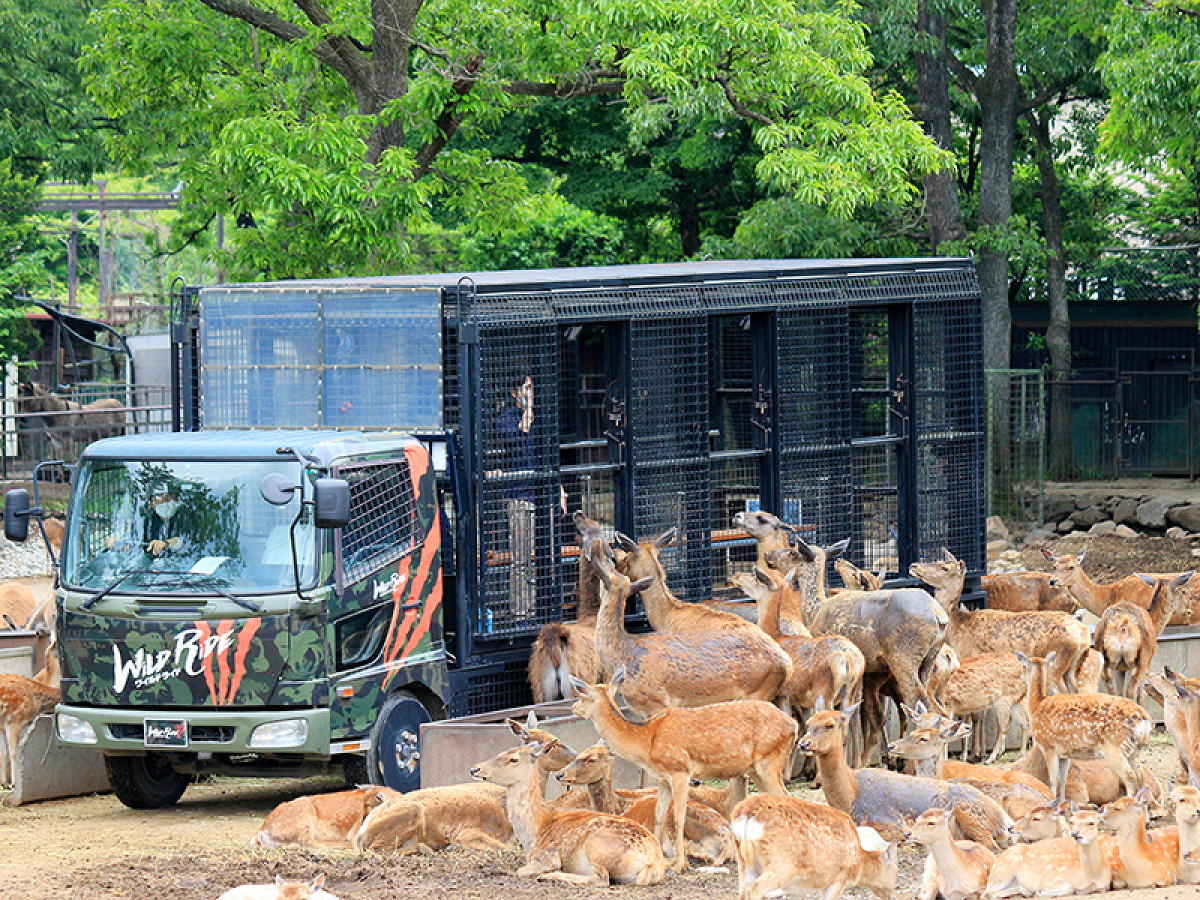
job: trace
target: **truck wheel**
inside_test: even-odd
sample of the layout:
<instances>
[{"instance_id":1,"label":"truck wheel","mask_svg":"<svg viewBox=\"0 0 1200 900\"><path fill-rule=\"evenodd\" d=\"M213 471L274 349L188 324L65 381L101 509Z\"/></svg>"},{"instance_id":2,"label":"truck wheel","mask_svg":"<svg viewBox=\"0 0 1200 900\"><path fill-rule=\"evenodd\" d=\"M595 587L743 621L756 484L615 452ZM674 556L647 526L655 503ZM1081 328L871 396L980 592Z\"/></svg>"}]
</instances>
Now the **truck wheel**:
<instances>
[{"instance_id":1,"label":"truck wheel","mask_svg":"<svg viewBox=\"0 0 1200 900\"><path fill-rule=\"evenodd\" d=\"M191 776L176 771L165 758L158 754L148 754L144 756L105 756L104 761L109 782L118 799L130 809L156 809L172 806L178 801L191 781Z\"/></svg>"},{"instance_id":2,"label":"truck wheel","mask_svg":"<svg viewBox=\"0 0 1200 900\"><path fill-rule=\"evenodd\" d=\"M384 705L373 729L367 759L372 782L404 792L420 789L420 750L419 729L421 724L433 721L430 713L414 695L406 691L397 691Z\"/></svg>"}]
</instances>

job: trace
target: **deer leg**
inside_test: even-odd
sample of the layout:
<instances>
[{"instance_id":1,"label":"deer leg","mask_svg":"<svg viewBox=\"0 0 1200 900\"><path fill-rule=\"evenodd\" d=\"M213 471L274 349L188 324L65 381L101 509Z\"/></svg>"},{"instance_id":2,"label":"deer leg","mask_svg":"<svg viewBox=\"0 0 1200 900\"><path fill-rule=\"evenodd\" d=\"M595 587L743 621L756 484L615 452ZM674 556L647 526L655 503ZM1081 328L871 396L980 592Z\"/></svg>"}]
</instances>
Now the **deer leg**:
<instances>
[{"instance_id":1,"label":"deer leg","mask_svg":"<svg viewBox=\"0 0 1200 900\"><path fill-rule=\"evenodd\" d=\"M676 872L682 872L688 865L685 836L685 828L687 804L690 792L690 778L686 772L672 775L670 784L673 807L673 833L675 845L672 867Z\"/></svg>"},{"instance_id":2,"label":"deer leg","mask_svg":"<svg viewBox=\"0 0 1200 900\"><path fill-rule=\"evenodd\" d=\"M659 780L655 812L655 825L654 834L661 846L664 842L666 821L672 797L672 789L671 782L665 778Z\"/></svg>"},{"instance_id":3,"label":"deer leg","mask_svg":"<svg viewBox=\"0 0 1200 900\"><path fill-rule=\"evenodd\" d=\"M1061 687L1066 692L1077 693L1077 685L1075 679L1075 672L1081 657L1087 648L1085 644L1075 649L1071 655L1067 655L1065 647L1061 647L1058 652L1058 657L1048 674L1057 686Z\"/></svg>"},{"instance_id":4,"label":"deer leg","mask_svg":"<svg viewBox=\"0 0 1200 900\"><path fill-rule=\"evenodd\" d=\"M1011 721L1012 705L1006 701L995 703L998 725L998 733L996 742L985 762L986 765L991 765L1004 751L1007 736Z\"/></svg>"},{"instance_id":5,"label":"deer leg","mask_svg":"<svg viewBox=\"0 0 1200 900\"><path fill-rule=\"evenodd\" d=\"M561 869L562 862L559 852L555 849L547 849L543 848L533 850L526 864L517 869L517 877L530 878L538 878L548 873L552 873Z\"/></svg>"},{"instance_id":6,"label":"deer leg","mask_svg":"<svg viewBox=\"0 0 1200 900\"><path fill-rule=\"evenodd\" d=\"M1128 756L1117 747L1103 744L1098 748L1101 756L1110 763L1120 778L1124 789L1128 796L1134 796L1142 785L1142 778L1137 770L1136 753Z\"/></svg>"},{"instance_id":7,"label":"deer leg","mask_svg":"<svg viewBox=\"0 0 1200 900\"><path fill-rule=\"evenodd\" d=\"M791 748L785 746L773 755L755 763L750 776L761 792L775 794L781 796L788 796L784 777L784 773L793 752Z\"/></svg>"},{"instance_id":8,"label":"deer leg","mask_svg":"<svg viewBox=\"0 0 1200 900\"><path fill-rule=\"evenodd\" d=\"M509 845L483 830L478 828L465 828L457 835L453 842L457 846L478 850L507 850Z\"/></svg>"},{"instance_id":9,"label":"deer leg","mask_svg":"<svg viewBox=\"0 0 1200 900\"><path fill-rule=\"evenodd\" d=\"M830 883L825 889L822 894L822 900L837 900L841 895L845 887L845 879L839 879Z\"/></svg>"},{"instance_id":10,"label":"deer leg","mask_svg":"<svg viewBox=\"0 0 1200 900\"><path fill-rule=\"evenodd\" d=\"M1056 752L1037 745L1042 752L1046 765L1051 788L1055 795L1056 801L1061 802L1065 799L1066 782L1070 760L1064 758L1060 758Z\"/></svg>"}]
</instances>

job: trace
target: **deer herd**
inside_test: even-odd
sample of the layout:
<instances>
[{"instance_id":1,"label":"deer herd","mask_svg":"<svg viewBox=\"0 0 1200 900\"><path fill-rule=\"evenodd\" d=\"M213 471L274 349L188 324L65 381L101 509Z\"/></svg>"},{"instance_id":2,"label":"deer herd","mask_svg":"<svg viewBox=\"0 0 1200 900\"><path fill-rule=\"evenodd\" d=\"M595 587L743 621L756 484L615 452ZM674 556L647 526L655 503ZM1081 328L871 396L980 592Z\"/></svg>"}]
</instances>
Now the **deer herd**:
<instances>
[{"instance_id":1,"label":"deer herd","mask_svg":"<svg viewBox=\"0 0 1200 900\"><path fill-rule=\"evenodd\" d=\"M673 530L638 542L618 532L610 544L599 525L579 512L574 517L579 547L578 620L545 626L532 648L528 674L536 702L573 698L573 714L593 724L601 742L576 753L530 718L508 721L517 745L472 767L472 782L400 794L378 786L296 798L274 809L252 840L255 846L321 848L406 854L458 847L495 851L518 843L525 856L517 875L582 885L653 885L698 859L707 869L735 862L740 900L811 890L830 900L856 885L890 900L898 882L897 845L906 841L928 852L917 900L1047 896L1200 882L1200 679L1149 667L1164 626L1183 619L1200 596L1200 578L1188 573L1135 576L1104 586L1082 572L1083 556L1047 556L1051 572L985 577L986 609L961 604L967 567L950 554L910 566L911 578L929 587L886 587L879 576L836 559L843 589L826 585L827 567L846 546L817 547L770 513L754 511L734 520L758 544L754 567L731 580L742 601L684 602L671 591L659 553L677 540ZM52 671L32 679L0 675L0 715L8 749L0 778L11 781L11 759L23 730L58 699ZM1181 766L1177 786L1167 795L1139 758L1154 723L1139 703L1145 692L1159 702ZM320 879L234 888L224 898L331 898ZM804 765L811 767L825 803L790 795L785 784ZM618 757L640 768L651 788L624 790L614 787L613 763ZM1021 755L1008 769L995 766L1014 720L1021 733ZM626 609L638 595L652 630L632 634L626 627ZM30 623L39 612L7 601L0 587L0 613ZM887 743L884 711L890 698L906 733ZM999 732L989 748L984 742L985 719L994 709ZM1148 828L1169 801L1176 824ZM1098 617L1093 634L1071 611L1079 607ZM962 762L948 757L949 746L962 742ZM870 763L890 757L899 771ZM551 775L561 791L546 799Z\"/></svg>"}]
</instances>

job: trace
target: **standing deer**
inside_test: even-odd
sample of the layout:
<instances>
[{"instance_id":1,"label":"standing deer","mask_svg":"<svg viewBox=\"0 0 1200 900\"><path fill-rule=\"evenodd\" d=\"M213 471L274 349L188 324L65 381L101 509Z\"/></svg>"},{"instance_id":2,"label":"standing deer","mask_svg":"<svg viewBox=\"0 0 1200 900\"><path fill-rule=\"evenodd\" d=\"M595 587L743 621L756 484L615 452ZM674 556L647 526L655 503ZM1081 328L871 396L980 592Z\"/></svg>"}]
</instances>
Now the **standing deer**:
<instances>
[{"instance_id":1,"label":"standing deer","mask_svg":"<svg viewBox=\"0 0 1200 900\"><path fill-rule=\"evenodd\" d=\"M1092 646L1104 656L1103 676L1109 692L1141 702L1144 682L1157 646L1157 640L1182 601L1182 591L1194 573L1189 571L1175 576L1137 576L1154 589L1148 609L1124 600L1115 602L1105 610L1096 626Z\"/></svg>"},{"instance_id":2,"label":"standing deer","mask_svg":"<svg viewBox=\"0 0 1200 900\"><path fill-rule=\"evenodd\" d=\"M587 685L578 681L574 686L579 697L573 707L574 714L590 720L615 754L642 767L658 782L659 791L654 834L662 841L669 807L674 803L673 844L675 850L673 866L678 871L686 867L685 820L691 779L734 778L749 774L760 790L786 796L784 773L796 741L798 728L793 718L767 702L748 700L715 703L697 708L668 708L639 724L626 719L612 699L612 690L622 685L623 675L618 671L611 685Z\"/></svg>"},{"instance_id":3,"label":"standing deer","mask_svg":"<svg viewBox=\"0 0 1200 900\"><path fill-rule=\"evenodd\" d=\"M1116 582L1104 584L1093 581L1084 570L1083 563L1086 556L1086 549L1077 555L1054 556L1050 551L1043 549L1042 553L1051 564L1054 577L1069 591L1071 598L1083 608L1100 618L1108 607L1119 601L1127 601L1148 609L1153 596L1153 586L1134 573ZM1173 625L1190 624L1186 604L1181 612L1177 610L1167 623ZM1193 583L1189 583L1185 590L1187 596L1192 598L1200 587L1200 579L1193 575ZM1174 578L1177 573L1154 576L1160 578Z\"/></svg>"},{"instance_id":4,"label":"standing deer","mask_svg":"<svg viewBox=\"0 0 1200 900\"><path fill-rule=\"evenodd\" d=\"M505 786L507 812L515 833L527 855L527 862L516 871L518 876L604 887L612 882L651 885L661 882L665 874L665 863L660 846L652 834L636 823L618 816L583 810L555 810L546 804L540 790L536 773L536 759L540 748L524 746L503 752L471 769L473 778Z\"/></svg>"},{"instance_id":5,"label":"standing deer","mask_svg":"<svg viewBox=\"0 0 1200 900\"><path fill-rule=\"evenodd\" d=\"M942 695L943 704L950 716L964 718L973 717L975 724L975 737L979 738L975 758L982 757L982 726L987 710L996 710L998 725L997 739L984 763L990 765L1003 753L1014 711L1022 724L1021 752L1025 751L1029 739L1028 724L1021 702L1026 692L1023 666L1012 652L983 654L963 660L950 678ZM967 758L968 743L964 742L963 759Z\"/></svg>"}]
</instances>

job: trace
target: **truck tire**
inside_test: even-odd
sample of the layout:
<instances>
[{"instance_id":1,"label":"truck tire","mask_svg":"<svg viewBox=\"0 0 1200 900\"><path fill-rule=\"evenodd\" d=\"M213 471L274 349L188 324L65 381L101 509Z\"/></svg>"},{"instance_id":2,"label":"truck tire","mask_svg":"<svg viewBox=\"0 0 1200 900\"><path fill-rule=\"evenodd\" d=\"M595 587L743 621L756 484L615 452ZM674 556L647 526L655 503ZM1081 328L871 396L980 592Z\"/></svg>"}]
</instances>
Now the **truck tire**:
<instances>
[{"instance_id":1,"label":"truck tire","mask_svg":"<svg viewBox=\"0 0 1200 900\"><path fill-rule=\"evenodd\" d=\"M401 690L394 693L383 707L372 731L367 761L372 783L381 784L402 792L420 789L420 753L419 730L421 724L433 721L430 713L411 692Z\"/></svg>"},{"instance_id":2,"label":"truck tire","mask_svg":"<svg viewBox=\"0 0 1200 900\"><path fill-rule=\"evenodd\" d=\"M105 756L104 761L109 782L118 799L130 809L156 809L172 806L178 801L191 781L191 776L176 771L165 758L158 754L148 754L144 756Z\"/></svg>"}]
</instances>

